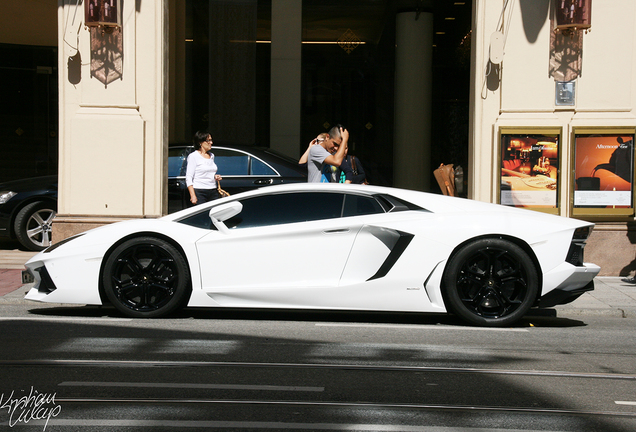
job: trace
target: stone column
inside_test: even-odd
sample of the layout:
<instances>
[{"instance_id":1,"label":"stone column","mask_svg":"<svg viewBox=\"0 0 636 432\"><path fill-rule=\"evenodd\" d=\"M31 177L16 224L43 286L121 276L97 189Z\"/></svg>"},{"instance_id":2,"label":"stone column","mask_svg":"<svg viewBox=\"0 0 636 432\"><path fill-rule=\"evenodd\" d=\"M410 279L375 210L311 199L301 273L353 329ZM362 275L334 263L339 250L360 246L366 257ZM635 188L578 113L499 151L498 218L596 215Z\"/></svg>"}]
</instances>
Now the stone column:
<instances>
[{"instance_id":1,"label":"stone column","mask_svg":"<svg viewBox=\"0 0 636 432\"><path fill-rule=\"evenodd\" d=\"M428 191L430 187L431 167L430 159L432 108L432 56L433 34L433 13L404 12L397 14L396 20L395 101L394 158L394 187Z\"/></svg>"},{"instance_id":2,"label":"stone column","mask_svg":"<svg viewBox=\"0 0 636 432\"><path fill-rule=\"evenodd\" d=\"M271 75L270 144L271 148L293 157L299 157L301 117L301 59L302 37L302 0L272 0L271 39Z\"/></svg>"},{"instance_id":3,"label":"stone column","mask_svg":"<svg viewBox=\"0 0 636 432\"><path fill-rule=\"evenodd\" d=\"M136 2L123 1L121 13L122 28L111 33L102 33L100 29L87 30L80 21L84 16L82 3L66 2L58 10L60 127L58 215L53 224L53 240L57 241L88 229L124 219L161 216L165 209L167 178L166 156L167 136L167 13L169 0L161 0L147 3L138 11Z\"/></svg>"}]
</instances>

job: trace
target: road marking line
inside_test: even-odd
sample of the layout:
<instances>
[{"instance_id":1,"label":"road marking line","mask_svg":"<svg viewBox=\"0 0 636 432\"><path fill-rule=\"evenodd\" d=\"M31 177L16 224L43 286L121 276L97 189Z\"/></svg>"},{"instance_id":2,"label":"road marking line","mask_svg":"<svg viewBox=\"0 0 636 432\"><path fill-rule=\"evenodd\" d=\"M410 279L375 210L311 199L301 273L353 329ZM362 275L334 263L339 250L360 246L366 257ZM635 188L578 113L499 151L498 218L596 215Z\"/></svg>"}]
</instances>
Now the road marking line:
<instances>
[{"instance_id":1,"label":"road marking line","mask_svg":"<svg viewBox=\"0 0 636 432\"><path fill-rule=\"evenodd\" d=\"M544 376L559 377L624 380L636 381L636 374L552 371L529 370L489 369L430 366L417 366L399 365L393 366L366 364L340 364L318 363L285 363L263 362L225 362L203 361L180 361L102 360L87 359L83 360L51 360L34 359L30 360L0 360L0 365L5 367L20 366L44 365L49 366L72 366L76 367L83 366L93 367L97 366L138 367L191 367L236 367L259 368L300 368L304 369L365 370L404 371L454 373L531 376Z\"/></svg>"},{"instance_id":2,"label":"road marking line","mask_svg":"<svg viewBox=\"0 0 636 432\"><path fill-rule=\"evenodd\" d=\"M181 388L204 389L246 390L284 391L296 391L319 392L323 392L325 387L291 386L263 385L215 384L189 383L155 383L133 382L86 382L66 381L58 384L58 386L81 387L112 387L135 388Z\"/></svg>"},{"instance_id":3,"label":"road marking line","mask_svg":"<svg viewBox=\"0 0 636 432\"><path fill-rule=\"evenodd\" d=\"M636 406L636 401L615 401L615 404L620 405L627 405Z\"/></svg>"}]
</instances>

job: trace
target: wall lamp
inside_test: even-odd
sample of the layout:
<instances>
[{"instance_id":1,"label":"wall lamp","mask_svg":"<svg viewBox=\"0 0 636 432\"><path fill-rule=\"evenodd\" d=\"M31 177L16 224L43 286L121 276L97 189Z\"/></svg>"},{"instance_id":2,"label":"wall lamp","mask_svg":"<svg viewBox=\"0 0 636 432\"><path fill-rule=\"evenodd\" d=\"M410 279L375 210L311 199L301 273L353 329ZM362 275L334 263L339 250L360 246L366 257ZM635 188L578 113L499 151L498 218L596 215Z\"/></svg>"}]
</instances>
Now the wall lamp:
<instances>
[{"instance_id":1,"label":"wall lamp","mask_svg":"<svg viewBox=\"0 0 636 432\"><path fill-rule=\"evenodd\" d=\"M120 14L121 10L120 4L121 0L84 0L85 16L85 26L101 28L103 34L105 32L111 33L115 28L121 28Z\"/></svg>"},{"instance_id":2,"label":"wall lamp","mask_svg":"<svg viewBox=\"0 0 636 432\"><path fill-rule=\"evenodd\" d=\"M583 30L587 33L591 27L591 7L592 0L557 0L556 17L556 26L555 31L568 35L573 35L575 32Z\"/></svg>"}]
</instances>

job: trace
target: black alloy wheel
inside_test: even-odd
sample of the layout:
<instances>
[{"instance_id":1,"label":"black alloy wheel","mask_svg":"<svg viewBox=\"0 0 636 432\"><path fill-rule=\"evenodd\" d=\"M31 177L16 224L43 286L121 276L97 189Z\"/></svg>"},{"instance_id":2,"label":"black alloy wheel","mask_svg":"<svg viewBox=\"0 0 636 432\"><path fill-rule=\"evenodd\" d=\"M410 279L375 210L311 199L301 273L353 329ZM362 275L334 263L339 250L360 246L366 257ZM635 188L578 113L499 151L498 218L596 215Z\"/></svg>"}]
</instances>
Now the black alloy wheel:
<instances>
[{"instance_id":1,"label":"black alloy wheel","mask_svg":"<svg viewBox=\"0 0 636 432\"><path fill-rule=\"evenodd\" d=\"M103 284L106 295L115 308L127 316L142 318L154 318L164 316L182 307L187 303L191 291L190 282L190 275L187 263L182 254L167 241L153 237L141 237L127 240L113 250L107 258L102 275Z\"/></svg>"},{"instance_id":2,"label":"black alloy wheel","mask_svg":"<svg viewBox=\"0 0 636 432\"><path fill-rule=\"evenodd\" d=\"M444 296L450 311L471 324L496 327L507 326L519 320L525 315L535 302L539 288L537 270L532 260L522 248L512 242L501 239L481 239L468 244L450 259L444 277Z\"/></svg>"}]
</instances>

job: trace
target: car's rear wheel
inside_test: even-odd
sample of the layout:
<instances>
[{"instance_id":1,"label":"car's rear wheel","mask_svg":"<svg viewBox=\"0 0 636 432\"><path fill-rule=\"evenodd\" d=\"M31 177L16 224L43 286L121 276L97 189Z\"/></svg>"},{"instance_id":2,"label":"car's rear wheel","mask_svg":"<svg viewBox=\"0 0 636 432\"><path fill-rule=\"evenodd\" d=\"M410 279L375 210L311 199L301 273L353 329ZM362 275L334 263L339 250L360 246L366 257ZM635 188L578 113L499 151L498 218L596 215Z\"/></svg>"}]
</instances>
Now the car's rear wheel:
<instances>
[{"instance_id":1,"label":"car's rear wheel","mask_svg":"<svg viewBox=\"0 0 636 432\"><path fill-rule=\"evenodd\" d=\"M131 317L150 318L164 316L185 305L189 297L190 289L190 275L187 263L183 256L176 248L166 241L155 237L141 237L127 240L113 250L109 255L105 263L102 275L103 286L106 296L115 307L124 314Z\"/></svg>"},{"instance_id":2,"label":"car's rear wheel","mask_svg":"<svg viewBox=\"0 0 636 432\"><path fill-rule=\"evenodd\" d=\"M16 236L20 243L26 248L33 251L39 251L44 249L51 245L51 238L52 222L56 214L55 206L50 203L41 201L37 201L27 205L18 212L14 224L14 228Z\"/></svg>"},{"instance_id":3,"label":"car's rear wheel","mask_svg":"<svg viewBox=\"0 0 636 432\"><path fill-rule=\"evenodd\" d=\"M481 239L466 245L451 258L444 275L444 296L449 310L467 322L483 326L507 326L517 321L525 315L535 302L539 288L537 270L532 260L522 248L512 242L501 239Z\"/></svg>"}]
</instances>

